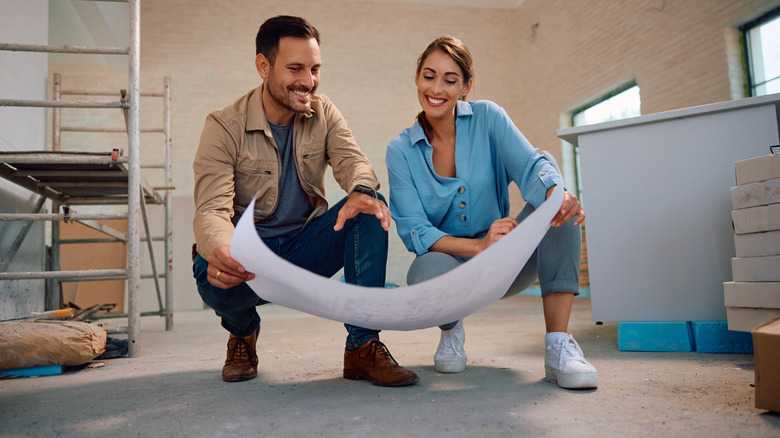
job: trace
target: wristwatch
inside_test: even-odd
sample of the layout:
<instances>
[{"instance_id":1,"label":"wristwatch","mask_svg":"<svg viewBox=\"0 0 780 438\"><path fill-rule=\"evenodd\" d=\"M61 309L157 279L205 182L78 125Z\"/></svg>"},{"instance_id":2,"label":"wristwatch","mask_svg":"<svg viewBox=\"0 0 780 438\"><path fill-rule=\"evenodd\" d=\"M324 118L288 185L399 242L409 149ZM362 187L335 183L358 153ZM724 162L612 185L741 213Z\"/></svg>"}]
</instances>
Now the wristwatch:
<instances>
[{"instance_id":1,"label":"wristwatch","mask_svg":"<svg viewBox=\"0 0 780 438\"><path fill-rule=\"evenodd\" d=\"M357 192L361 193L377 198L376 191L373 189L369 187L362 185L358 185L351 191L353 192Z\"/></svg>"}]
</instances>

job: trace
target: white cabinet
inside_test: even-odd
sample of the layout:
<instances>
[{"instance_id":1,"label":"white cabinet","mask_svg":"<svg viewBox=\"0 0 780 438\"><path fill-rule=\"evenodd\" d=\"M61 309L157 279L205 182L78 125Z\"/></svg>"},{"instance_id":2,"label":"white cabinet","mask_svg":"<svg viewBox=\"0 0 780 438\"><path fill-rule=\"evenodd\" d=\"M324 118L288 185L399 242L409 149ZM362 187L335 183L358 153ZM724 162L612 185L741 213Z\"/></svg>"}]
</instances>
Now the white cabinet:
<instances>
[{"instance_id":1,"label":"white cabinet","mask_svg":"<svg viewBox=\"0 0 780 438\"><path fill-rule=\"evenodd\" d=\"M735 256L734 233L732 226L730 188L735 185L734 162L770 153L769 147L780 143L779 117L780 94L775 94L665 112L612 122L558 130L559 137L579 147L582 185L585 208L593 320L598 321L726 321L723 283L732 280L731 259Z\"/></svg>"}]
</instances>

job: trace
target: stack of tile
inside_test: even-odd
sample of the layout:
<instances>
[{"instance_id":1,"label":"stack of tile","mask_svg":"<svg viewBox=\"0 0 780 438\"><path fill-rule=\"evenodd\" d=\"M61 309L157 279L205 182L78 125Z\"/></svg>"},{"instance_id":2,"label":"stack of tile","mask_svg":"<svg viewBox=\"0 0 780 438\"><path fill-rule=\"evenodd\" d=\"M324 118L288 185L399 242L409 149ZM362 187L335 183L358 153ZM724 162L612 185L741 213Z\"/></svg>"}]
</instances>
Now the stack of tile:
<instances>
[{"instance_id":1,"label":"stack of tile","mask_svg":"<svg viewBox=\"0 0 780 438\"><path fill-rule=\"evenodd\" d=\"M750 331L757 326L780 316L780 152L755 158L736 162L735 167L737 185L731 188L731 196L733 205L732 218L735 234L736 257L732 259L732 275L733 281L724 283L725 304L727 308L728 329L734 331Z\"/></svg>"}]
</instances>

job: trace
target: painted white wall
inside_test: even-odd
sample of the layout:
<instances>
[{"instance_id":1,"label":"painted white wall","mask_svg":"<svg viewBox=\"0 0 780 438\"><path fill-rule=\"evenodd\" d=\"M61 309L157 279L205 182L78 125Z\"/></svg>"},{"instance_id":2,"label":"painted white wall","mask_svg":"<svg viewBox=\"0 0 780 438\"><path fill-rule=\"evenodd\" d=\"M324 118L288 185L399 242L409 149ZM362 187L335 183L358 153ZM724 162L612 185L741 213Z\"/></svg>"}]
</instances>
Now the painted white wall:
<instances>
[{"instance_id":1,"label":"painted white wall","mask_svg":"<svg viewBox=\"0 0 780 438\"><path fill-rule=\"evenodd\" d=\"M0 51L0 98L11 99L45 99L48 69L48 56L44 53L31 53ZM4 0L0 5L0 41L10 43L48 44L48 0ZM45 150L46 128L46 110L36 108L0 107L0 151ZM41 311L44 307L44 281L40 280L0 281L0 299L4 303L0 308L0 320L24 316L33 311ZM9 272L17 271L42 270L44 266L44 224L38 221L30 230L20 250L8 268ZM0 180L0 211L5 213L30 212L37 198L36 195L5 180ZM0 223L0 254L5 258L8 248L16 238L23 224L19 222L4 222Z\"/></svg>"},{"instance_id":2,"label":"painted white wall","mask_svg":"<svg viewBox=\"0 0 780 438\"><path fill-rule=\"evenodd\" d=\"M48 19L50 44L67 44L85 46L127 47L129 39L129 11L128 4L124 2L106 2L72 1L55 0L50 3ZM54 53L49 55L49 63L54 64L87 65L108 65L112 72L127 74L128 65L127 56L121 55L93 55L58 54Z\"/></svg>"}]
</instances>

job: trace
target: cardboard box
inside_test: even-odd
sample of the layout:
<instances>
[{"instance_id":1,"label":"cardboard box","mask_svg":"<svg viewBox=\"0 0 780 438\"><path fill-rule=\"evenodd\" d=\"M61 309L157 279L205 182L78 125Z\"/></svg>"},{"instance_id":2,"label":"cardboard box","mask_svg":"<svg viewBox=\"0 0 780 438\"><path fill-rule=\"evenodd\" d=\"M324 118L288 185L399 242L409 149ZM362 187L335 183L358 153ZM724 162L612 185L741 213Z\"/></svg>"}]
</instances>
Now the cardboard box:
<instances>
[{"instance_id":1,"label":"cardboard box","mask_svg":"<svg viewBox=\"0 0 780 438\"><path fill-rule=\"evenodd\" d=\"M780 317L755 328L752 332L754 352L755 378L755 408L780 412Z\"/></svg>"},{"instance_id":2,"label":"cardboard box","mask_svg":"<svg viewBox=\"0 0 780 438\"><path fill-rule=\"evenodd\" d=\"M90 243L61 245L60 262L61 270L122 269L126 268L126 247L124 243L118 242L109 243ZM111 313L124 313L125 293L125 286L126 280L105 280L98 281L66 282L62 283L63 304L67 304L71 302L83 309L90 307L96 304L117 304ZM106 239L106 235L102 233L77 222L60 225L61 239ZM127 220L106 220L101 223L120 232L128 232Z\"/></svg>"}]
</instances>

